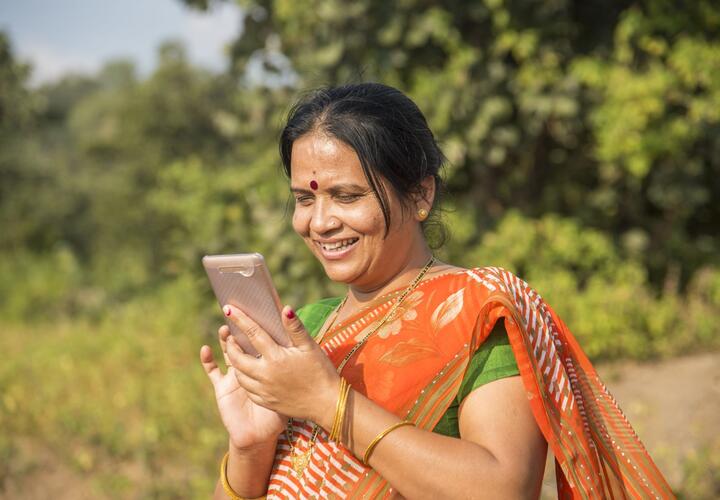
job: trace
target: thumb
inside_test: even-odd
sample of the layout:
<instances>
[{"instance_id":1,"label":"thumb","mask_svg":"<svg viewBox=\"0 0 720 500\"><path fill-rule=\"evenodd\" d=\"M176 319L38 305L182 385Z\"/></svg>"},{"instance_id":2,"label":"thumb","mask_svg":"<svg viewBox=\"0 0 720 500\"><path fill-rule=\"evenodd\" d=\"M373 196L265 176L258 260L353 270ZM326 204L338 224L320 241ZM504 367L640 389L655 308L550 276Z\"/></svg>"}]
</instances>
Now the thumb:
<instances>
[{"instance_id":1,"label":"thumb","mask_svg":"<svg viewBox=\"0 0 720 500\"><path fill-rule=\"evenodd\" d=\"M314 342L308 333L303 324L297 316L294 310L289 306L285 306L282 311L282 321L286 331L289 334L292 344L297 347L314 344Z\"/></svg>"},{"instance_id":2,"label":"thumb","mask_svg":"<svg viewBox=\"0 0 720 500\"><path fill-rule=\"evenodd\" d=\"M222 374L214 358L211 347L203 345L200 351L200 360L204 370L213 385L216 386L222 380Z\"/></svg>"}]
</instances>

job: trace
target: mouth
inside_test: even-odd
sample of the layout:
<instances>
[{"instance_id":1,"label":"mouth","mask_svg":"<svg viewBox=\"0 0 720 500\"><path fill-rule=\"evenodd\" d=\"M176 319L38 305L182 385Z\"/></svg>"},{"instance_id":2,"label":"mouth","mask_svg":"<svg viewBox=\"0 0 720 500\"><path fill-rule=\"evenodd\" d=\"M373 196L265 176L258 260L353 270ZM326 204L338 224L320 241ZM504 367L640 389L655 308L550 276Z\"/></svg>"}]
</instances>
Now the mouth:
<instances>
[{"instance_id":1,"label":"mouth","mask_svg":"<svg viewBox=\"0 0 720 500\"><path fill-rule=\"evenodd\" d=\"M354 248L359 240L359 238L349 238L331 242L323 242L315 241L316 244L325 258L331 260L336 260L344 257Z\"/></svg>"}]
</instances>

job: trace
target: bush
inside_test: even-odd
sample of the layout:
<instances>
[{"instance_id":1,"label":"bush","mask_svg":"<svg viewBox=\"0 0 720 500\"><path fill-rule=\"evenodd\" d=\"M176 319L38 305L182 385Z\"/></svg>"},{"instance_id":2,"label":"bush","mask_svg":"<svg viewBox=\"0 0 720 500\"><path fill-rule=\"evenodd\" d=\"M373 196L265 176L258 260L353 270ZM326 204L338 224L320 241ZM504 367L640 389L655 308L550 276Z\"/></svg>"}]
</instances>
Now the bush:
<instances>
[{"instance_id":1,"label":"bush","mask_svg":"<svg viewBox=\"0 0 720 500\"><path fill-rule=\"evenodd\" d=\"M698 451L693 453L684 465L684 479L682 483L682 487L678 493L678 498L685 499L707 500L720 498L720 439L716 439L715 441L704 446Z\"/></svg>"},{"instance_id":2,"label":"bush","mask_svg":"<svg viewBox=\"0 0 720 500\"><path fill-rule=\"evenodd\" d=\"M89 322L81 318L23 325L3 324L0 345L5 361L0 366L0 427L5 438L0 441L0 455L17 454L15 440L20 436L28 436L47 447L78 474L90 474L104 493L126 492L131 483L133 496L205 497L216 480L216 459L227 442L214 406L212 389L198 361L199 347L215 337L200 316L196 284L190 280L180 279L154 293L109 310L102 320ZM137 478L132 464L146 472ZM172 492L178 488L186 493L179 496ZM0 468L0 483L7 472Z\"/></svg>"}]
</instances>

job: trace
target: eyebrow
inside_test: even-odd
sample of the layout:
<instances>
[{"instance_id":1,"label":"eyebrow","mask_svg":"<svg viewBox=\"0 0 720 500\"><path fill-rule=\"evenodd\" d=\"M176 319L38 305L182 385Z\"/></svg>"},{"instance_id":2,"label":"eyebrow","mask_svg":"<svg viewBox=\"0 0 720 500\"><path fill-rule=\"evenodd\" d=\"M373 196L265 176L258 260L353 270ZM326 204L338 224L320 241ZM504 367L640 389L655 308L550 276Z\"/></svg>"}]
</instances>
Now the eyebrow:
<instances>
[{"instance_id":1,"label":"eyebrow","mask_svg":"<svg viewBox=\"0 0 720 500\"><path fill-rule=\"evenodd\" d=\"M332 195L345 191L357 191L365 193L370 191L370 187L349 183L342 183L331 186L328 190ZM314 193L314 191L304 188L295 187L291 187L291 192L299 194L303 194Z\"/></svg>"}]
</instances>

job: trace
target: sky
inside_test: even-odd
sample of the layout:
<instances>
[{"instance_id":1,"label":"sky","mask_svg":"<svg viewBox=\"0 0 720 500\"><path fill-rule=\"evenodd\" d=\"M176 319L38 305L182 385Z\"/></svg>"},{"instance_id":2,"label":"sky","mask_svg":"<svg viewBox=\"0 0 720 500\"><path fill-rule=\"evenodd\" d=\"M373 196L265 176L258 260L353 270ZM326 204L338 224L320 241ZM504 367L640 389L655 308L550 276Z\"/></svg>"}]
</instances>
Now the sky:
<instances>
[{"instance_id":1,"label":"sky","mask_svg":"<svg viewBox=\"0 0 720 500\"><path fill-rule=\"evenodd\" d=\"M178 0L0 0L0 30L9 34L16 58L31 63L34 68L31 83L38 84L55 80L67 72L94 73L109 59L128 58L135 62L141 74L148 74L155 65L157 49L161 42L171 39L181 40L185 43L191 61L199 66L218 71L225 68L226 62L224 47L241 33L241 10L232 2L218 4L206 13L188 9Z\"/></svg>"}]
</instances>

